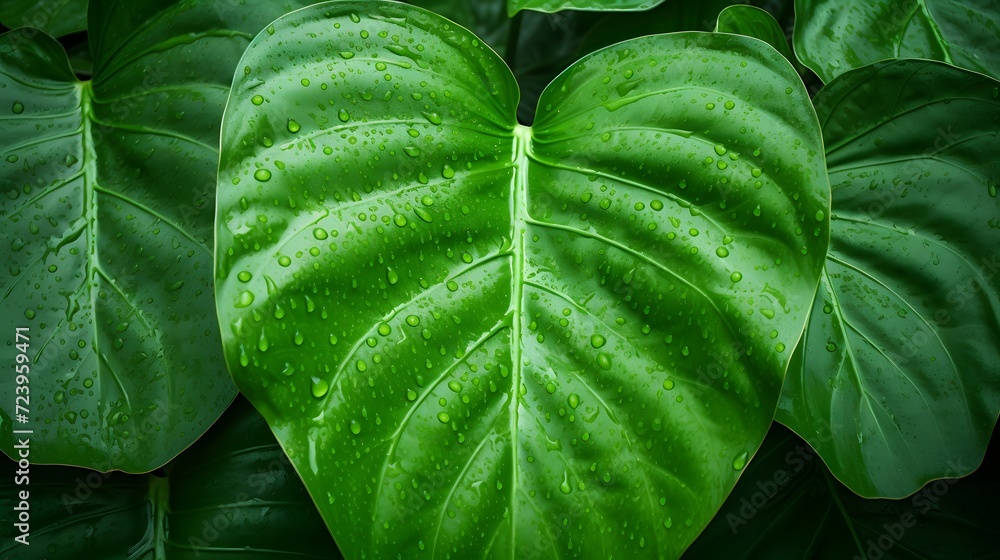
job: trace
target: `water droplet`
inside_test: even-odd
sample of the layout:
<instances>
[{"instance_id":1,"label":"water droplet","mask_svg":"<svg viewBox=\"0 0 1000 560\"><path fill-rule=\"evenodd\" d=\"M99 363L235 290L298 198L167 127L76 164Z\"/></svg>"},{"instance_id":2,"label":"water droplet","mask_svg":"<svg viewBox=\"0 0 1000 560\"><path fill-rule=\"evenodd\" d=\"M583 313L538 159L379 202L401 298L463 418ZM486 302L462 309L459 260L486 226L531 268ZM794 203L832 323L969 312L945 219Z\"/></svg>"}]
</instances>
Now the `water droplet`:
<instances>
[{"instance_id":1,"label":"water droplet","mask_svg":"<svg viewBox=\"0 0 1000 560\"><path fill-rule=\"evenodd\" d=\"M732 463L732 467L736 470L742 470L746 465L747 460L748 456L748 452L744 451L735 458Z\"/></svg>"},{"instance_id":2,"label":"water droplet","mask_svg":"<svg viewBox=\"0 0 1000 560\"><path fill-rule=\"evenodd\" d=\"M545 385L545 389L547 393L551 394L555 393L555 392L557 388L555 384L551 382L549 382Z\"/></svg>"},{"instance_id":3,"label":"water droplet","mask_svg":"<svg viewBox=\"0 0 1000 560\"><path fill-rule=\"evenodd\" d=\"M422 152L420 148L412 146L407 146L403 148L404 153L412 157L418 157Z\"/></svg>"},{"instance_id":4,"label":"water droplet","mask_svg":"<svg viewBox=\"0 0 1000 560\"><path fill-rule=\"evenodd\" d=\"M329 385L327 381L317 378L312 378L311 392L313 396L317 398L321 398L325 396L329 389Z\"/></svg>"},{"instance_id":5,"label":"water droplet","mask_svg":"<svg viewBox=\"0 0 1000 560\"><path fill-rule=\"evenodd\" d=\"M6 158L6 162L12 163L16 163L18 160L18 156L14 154L10 155Z\"/></svg>"},{"instance_id":6,"label":"water droplet","mask_svg":"<svg viewBox=\"0 0 1000 560\"><path fill-rule=\"evenodd\" d=\"M437 113L431 112L422 112L422 115L431 123L435 125L439 125L443 122L441 117Z\"/></svg>"},{"instance_id":7,"label":"water droplet","mask_svg":"<svg viewBox=\"0 0 1000 560\"><path fill-rule=\"evenodd\" d=\"M264 182L269 181L272 176L270 171L262 168L257 170L254 174L254 178L260 182Z\"/></svg>"},{"instance_id":8,"label":"water droplet","mask_svg":"<svg viewBox=\"0 0 1000 560\"><path fill-rule=\"evenodd\" d=\"M782 343L777 343L775 347L776 352L781 353L786 349L786 346Z\"/></svg>"},{"instance_id":9,"label":"water droplet","mask_svg":"<svg viewBox=\"0 0 1000 560\"><path fill-rule=\"evenodd\" d=\"M283 267L288 267L291 263L291 259L287 256L281 256L278 260L279 265Z\"/></svg>"},{"instance_id":10,"label":"water droplet","mask_svg":"<svg viewBox=\"0 0 1000 560\"><path fill-rule=\"evenodd\" d=\"M238 298L235 304L235 308L243 308L247 307L252 304L255 298L254 294L248 290L242 292Z\"/></svg>"},{"instance_id":11,"label":"water droplet","mask_svg":"<svg viewBox=\"0 0 1000 560\"><path fill-rule=\"evenodd\" d=\"M721 144L717 144L714 148L715 153L720 156L724 155L727 153L727 149L722 145Z\"/></svg>"},{"instance_id":12,"label":"water droplet","mask_svg":"<svg viewBox=\"0 0 1000 560\"><path fill-rule=\"evenodd\" d=\"M564 494L569 494L572 490L568 480L568 473L564 472L564 476L562 481L559 487L561 492Z\"/></svg>"},{"instance_id":13,"label":"water droplet","mask_svg":"<svg viewBox=\"0 0 1000 560\"><path fill-rule=\"evenodd\" d=\"M251 98L251 102L255 105L259 106L260 105L264 102L264 98L260 95L255 95Z\"/></svg>"},{"instance_id":14,"label":"water droplet","mask_svg":"<svg viewBox=\"0 0 1000 560\"><path fill-rule=\"evenodd\" d=\"M726 258L730 254L728 249L724 247L717 247L716 252L717 256L721 258Z\"/></svg>"},{"instance_id":15,"label":"water droplet","mask_svg":"<svg viewBox=\"0 0 1000 560\"><path fill-rule=\"evenodd\" d=\"M825 214L823 210L817 210L814 216L817 221L823 221L825 217Z\"/></svg>"},{"instance_id":16,"label":"water droplet","mask_svg":"<svg viewBox=\"0 0 1000 560\"><path fill-rule=\"evenodd\" d=\"M593 334L590 339L591 346L594 348L599 348L603 347L606 343L606 338L600 334Z\"/></svg>"},{"instance_id":17,"label":"water droplet","mask_svg":"<svg viewBox=\"0 0 1000 560\"><path fill-rule=\"evenodd\" d=\"M387 268L387 279L390 285L394 285L399 281L399 277L397 272L391 268Z\"/></svg>"},{"instance_id":18,"label":"water droplet","mask_svg":"<svg viewBox=\"0 0 1000 560\"><path fill-rule=\"evenodd\" d=\"M62 404L65 400L65 392L63 391L57 391L54 396L54 402L58 404Z\"/></svg>"},{"instance_id":19,"label":"water droplet","mask_svg":"<svg viewBox=\"0 0 1000 560\"><path fill-rule=\"evenodd\" d=\"M338 53L340 57L346 60L346 59L350 59L354 57L356 53L349 51L342 51Z\"/></svg>"},{"instance_id":20,"label":"water droplet","mask_svg":"<svg viewBox=\"0 0 1000 560\"><path fill-rule=\"evenodd\" d=\"M415 401L417 397L417 393L411 389L407 389L407 394L406 396L409 401Z\"/></svg>"},{"instance_id":21,"label":"water droplet","mask_svg":"<svg viewBox=\"0 0 1000 560\"><path fill-rule=\"evenodd\" d=\"M449 164L445 164L442 169L442 176L446 179L450 179L455 177L455 171Z\"/></svg>"},{"instance_id":22,"label":"water droplet","mask_svg":"<svg viewBox=\"0 0 1000 560\"><path fill-rule=\"evenodd\" d=\"M315 239L320 240L324 240L328 238L328 234L326 230L318 227L313 229L313 235Z\"/></svg>"},{"instance_id":23,"label":"water droplet","mask_svg":"<svg viewBox=\"0 0 1000 560\"><path fill-rule=\"evenodd\" d=\"M597 363L602 369L606 370L610 370L612 365L611 355L602 352L598 354L596 359Z\"/></svg>"},{"instance_id":24,"label":"water droplet","mask_svg":"<svg viewBox=\"0 0 1000 560\"><path fill-rule=\"evenodd\" d=\"M417 327L420 323L420 318L415 315L410 315L405 318L406 324L412 327Z\"/></svg>"},{"instance_id":25,"label":"water droplet","mask_svg":"<svg viewBox=\"0 0 1000 560\"><path fill-rule=\"evenodd\" d=\"M991 181L988 187L988 192L989 196L994 198L997 197L998 191L997 183L995 181Z\"/></svg>"},{"instance_id":26,"label":"water droplet","mask_svg":"<svg viewBox=\"0 0 1000 560\"><path fill-rule=\"evenodd\" d=\"M571 408L575 409L579 406L580 402L579 396L575 393L571 393L568 397L568 403Z\"/></svg>"},{"instance_id":27,"label":"water droplet","mask_svg":"<svg viewBox=\"0 0 1000 560\"><path fill-rule=\"evenodd\" d=\"M725 101L724 106L727 110L731 110L735 108L735 103L732 101Z\"/></svg>"},{"instance_id":28,"label":"water droplet","mask_svg":"<svg viewBox=\"0 0 1000 560\"><path fill-rule=\"evenodd\" d=\"M675 383L674 381L670 379L665 379L662 385L665 390L671 390L675 387Z\"/></svg>"},{"instance_id":29,"label":"water droplet","mask_svg":"<svg viewBox=\"0 0 1000 560\"><path fill-rule=\"evenodd\" d=\"M361 425L358 421L352 420L350 426L350 431L354 434L356 435L360 434L361 430Z\"/></svg>"},{"instance_id":30,"label":"water droplet","mask_svg":"<svg viewBox=\"0 0 1000 560\"><path fill-rule=\"evenodd\" d=\"M730 279L733 283L737 283L741 281L743 277L742 273L738 272L734 272L730 275Z\"/></svg>"},{"instance_id":31,"label":"water droplet","mask_svg":"<svg viewBox=\"0 0 1000 560\"><path fill-rule=\"evenodd\" d=\"M292 119L288 119L287 126L287 130L291 133L297 133L302 127L296 121Z\"/></svg>"},{"instance_id":32,"label":"water droplet","mask_svg":"<svg viewBox=\"0 0 1000 560\"><path fill-rule=\"evenodd\" d=\"M16 102L12 104L12 109L11 109L14 114L22 114L24 110L24 106L21 102Z\"/></svg>"},{"instance_id":33,"label":"water droplet","mask_svg":"<svg viewBox=\"0 0 1000 560\"><path fill-rule=\"evenodd\" d=\"M437 414L437 419L442 423L446 424L450 421L450 417L448 413L443 411L442 411Z\"/></svg>"},{"instance_id":34,"label":"water droplet","mask_svg":"<svg viewBox=\"0 0 1000 560\"><path fill-rule=\"evenodd\" d=\"M350 120L350 116L349 112L345 109L341 109L338 114L338 119L342 122L346 123Z\"/></svg>"},{"instance_id":35,"label":"water droplet","mask_svg":"<svg viewBox=\"0 0 1000 560\"><path fill-rule=\"evenodd\" d=\"M826 346L826 350L830 352L832 352L836 351L837 347L835 343L831 342L829 342Z\"/></svg>"},{"instance_id":36,"label":"water droplet","mask_svg":"<svg viewBox=\"0 0 1000 560\"><path fill-rule=\"evenodd\" d=\"M414 208L414 212L419 218L425 222L430 223L433 221L433 217L430 213L425 210L421 208Z\"/></svg>"},{"instance_id":37,"label":"water droplet","mask_svg":"<svg viewBox=\"0 0 1000 560\"><path fill-rule=\"evenodd\" d=\"M706 103L705 108L708 110L712 110L715 108L715 104L710 102L708 103Z\"/></svg>"},{"instance_id":38,"label":"water droplet","mask_svg":"<svg viewBox=\"0 0 1000 560\"><path fill-rule=\"evenodd\" d=\"M252 279L252 275L250 272L246 271L242 271L237 274L237 277L239 281L244 283L248 282Z\"/></svg>"}]
</instances>

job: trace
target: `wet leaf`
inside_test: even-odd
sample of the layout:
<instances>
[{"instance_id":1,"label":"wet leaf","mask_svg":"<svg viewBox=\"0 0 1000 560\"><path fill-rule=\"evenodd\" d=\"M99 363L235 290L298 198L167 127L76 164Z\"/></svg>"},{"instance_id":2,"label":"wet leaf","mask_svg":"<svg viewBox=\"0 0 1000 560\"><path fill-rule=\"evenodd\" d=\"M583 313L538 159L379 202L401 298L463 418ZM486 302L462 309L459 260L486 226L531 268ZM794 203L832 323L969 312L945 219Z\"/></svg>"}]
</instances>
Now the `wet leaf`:
<instances>
[{"instance_id":1,"label":"wet leaf","mask_svg":"<svg viewBox=\"0 0 1000 560\"><path fill-rule=\"evenodd\" d=\"M7 258L0 276L0 329L9 334L17 327L29 327L30 393L26 422L19 422L14 407L17 385L11 379L0 386L2 400L0 447L9 455L13 453L12 429L32 429L32 462L68 464L101 470L148 471L163 465L202 434L216 420L237 392L224 370L213 301L211 248L219 123L234 69L253 33L295 4L273 4L254 10L218 2L134 2L127 7L96 0L90 4L97 23L90 36L94 78L78 82L59 43L47 35L22 28L0 35L0 168L2 237ZM6 343L13 361L12 334Z\"/></svg>"},{"instance_id":2,"label":"wet leaf","mask_svg":"<svg viewBox=\"0 0 1000 560\"><path fill-rule=\"evenodd\" d=\"M889 58L915 58L937 60L1000 78L1000 4L992 0L795 0L796 17L793 41L796 53L802 62L827 83L837 76L852 69Z\"/></svg>"},{"instance_id":3,"label":"wet leaf","mask_svg":"<svg viewBox=\"0 0 1000 560\"><path fill-rule=\"evenodd\" d=\"M431 14L401 4L337 2L310 7L279 19L253 42L242 60L223 126L217 229L217 298L228 362L237 383L272 426L346 555L437 557L677 556L710 520L769 427L786 363L802 331L828 242L828 193L820 134L807 94L787 61L762 42L728 34L686 33L641 38L602 50L576 63L545 90L533 128L516 125L517 85L503 61L477 38Z\"/></svg>"},{"instance_id":4,"label":"wet leaf","mask_svg":"<svg viewBox=\"0 0 1000 560\"><path fill-rule=\"evenodd\" d=\"M997 80L926 60L877 63L842 75L820 91L814 101L823 127L833 198L830 252L807 332L787 375L777 418L813 444L838 479L863 496L899 498L911 494L932 478L967 475L981 460L1000 411L1000 303L997 271L1000 266L1000 201L997 197L1000 108ZM953 462L967 466L961 473L949 467Z\"/></svg>"}]
</instances>

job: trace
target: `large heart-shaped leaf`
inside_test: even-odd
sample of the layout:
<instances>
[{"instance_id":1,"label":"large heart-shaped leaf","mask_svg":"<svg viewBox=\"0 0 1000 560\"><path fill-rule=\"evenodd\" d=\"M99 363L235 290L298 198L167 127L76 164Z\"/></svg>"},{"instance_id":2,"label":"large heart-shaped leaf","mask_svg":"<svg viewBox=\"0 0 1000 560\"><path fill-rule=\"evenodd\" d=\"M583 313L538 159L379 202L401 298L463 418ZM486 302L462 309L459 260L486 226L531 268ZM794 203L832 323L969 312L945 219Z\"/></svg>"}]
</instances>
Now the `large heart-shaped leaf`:
<instances>
[{"instance_id":1,"label":"large heart-shaped leaf","mask_svg":"<svg viewBox=\"0 0 1000 560\"><path fill-rule=\"evenodd\" d=\"M31 467L27 483L17 483L17 464L4 458L0 505L7 512L17 511L21 491L27 491L28 532L24 544L12 539L23 534L20 527L7 525L0 549L0 559L24 558L109 560L116 559L181 560L200 558L334 559L341 556L302 484L261 417L244 399L238 399L207 435L160 472L145 475L105 474L69 467Z\"/></svg>"},{"instance_id":2,"label":"large heart-shaped leaf","mask_svg":"<svg viewBox=\"0 0 1000 560\"><path fill-rule=\"evenodd\" d=\"M4 402L0 446L12 454L12 427L33 430L32 461L141 472L159 467L200 436L222 412L237 393L224 368L213 301L211 244L219 126L233 71L252 34L294 5L295 1L236 7L220 2L135 2L126 6L95 0L90 42L94 61L94 80L77 82L60 45L47 35L17 29L0 36L0 183L3 189L0 216L9 257L0 281L0 331L13 334L15 327L30 327L30 401L22 411L13 409L18 385L11 374L0 381L0 397ZM14 361L13 335L7 337L7 363Z\"/></svg>"},{"instance_id":3,"label":"large heart-shaped leaf","mask_svg":"<svg viewBox=\"0 0 1000 560\"><path fill-rule=\"evenodd\" d=\"M877 64L844 74L821 91L814 100L823 126L833 198L830 253L807 333L786 378L777 418L810 441L840 480L863 496L903 497L933 478L966 475L948 467L953 461L975 468L981 459L1000 410L1000 304L997 271L1000 266L1000 202L997 197L1000 114L999 83L984 76L933 62L906 61Z\"/></svg>"},{"instance_id":4,"label":"large heart-shaped leaf","mask_svg":"<svg viewBox=\"0 0 1000 560\"><path fill-rule=\"evenodd\" d=\"M994 501L982 498L1000 494L1000 480L995 475L1000 464L1000 438L995 438L984 467L967 478L935 481L907 500L863 499L834 479L811 447L779 424L775 424L756 456L718 514L685 555L684 559L793 559L838 560L864 558L868 560L915 560L995 557L1000 532ZM955 463L956 473L972 466Z\"/></svg>"},{"instance_id":5,"label":"large heart-shaped leaf","mask_svg":"<svg viewBox=\"0 0 1000 560\"><path fill-rule=\"evenodd\" d=\"M796 55L825 82L851 69L890 58L921 58L941 61L1000 78L1000 4L994 0L795 0L796 19L793 39Z\"/></svg>"},{"instance_id":6,"label":"large heart-shaped leaf","mask_svg":"<svg viewBox=\"0 0 1000 560\"><path fill-rule=\"evenodd\" d=\"M10 28L29 27L42 30L56 37L86 29L88 0L6 0L0 4L0 23Z\"/></svg>"},{"instance_id":7,"label":"large heart-shaped leaf","mask_svg":"<svg viewBox=\"0 0 1000 560\"><path fill-rule=\"evenodd\" d=\"M264 414L307 485L346 555L426 557L677 556L709 521L768 429L790 352L800 337L827 248L828 193L820 134L808 96L789 63L765 43L740 36L690 33L640 38L600 51L575 64L545 89L533 129L516 125L517 87L505 64L473 35L424 10L389 2L335 2L311 7L279 19L252 43L242 60L224 122L217 225L217 297L228 363L239 386Z\"/></svg>"}]
</instances>

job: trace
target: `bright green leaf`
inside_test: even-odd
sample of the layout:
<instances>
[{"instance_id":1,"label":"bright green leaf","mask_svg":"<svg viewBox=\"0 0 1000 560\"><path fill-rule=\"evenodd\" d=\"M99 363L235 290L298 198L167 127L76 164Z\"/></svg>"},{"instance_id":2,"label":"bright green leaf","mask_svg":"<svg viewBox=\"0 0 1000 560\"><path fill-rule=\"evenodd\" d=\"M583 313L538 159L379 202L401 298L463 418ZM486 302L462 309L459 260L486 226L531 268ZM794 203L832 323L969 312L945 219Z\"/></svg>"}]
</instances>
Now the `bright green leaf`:
<instances>
[{"instance_id":1,"label":"bright green leaf","mask_svg":"<svg viewBox=\"0 0 1000 560\"><path fill-rule=\"evenodd\" d=\"M630 11L647 10L660 4L665 0L507 0L508 14L512 16L522 10L530 10L553 13L565 10L606 11Z\"/></svg>"},{"instance_id":2,"label":"bright green leaf","mask_svg":"<svg viewBox=\"0 0 1000 560\"><path fill-rule=\"evenodd\" d=\"M7 454L13 453L12 429L32 429L32 463L57 463L141 473L159 467L193 442L215 421L235 395L235 386L225 374L213 301L211 245L220 120L235 66L252 35L295 3L250 9L217 2L135 2L127 6L96 0L90 4L99 24L91 29L94 81L76 81L61 46L49 36L18 29L0 36L0 168L2 236L7 256L0 282L0 330L12 338L15 327L29 327L30 395L26 422L16 421L14 376L1 384L0 444Z\"/></svg>"},{"instance_id":3,"label":"bright green leaf","mask_svg":"<svg viewBox=\"0 0 1000 560\"><path fill-rule=\"evenodd\" d=\"M44 558L48 560L101 559L151 559L192 560L198 558L336 559L341 557L304 487L261 417L245 400L239 399L203 438L157 474L100 473L71 467L31 466L28 483L16 484L17 463L2 458L4 475L0 484L0 508L12 513L19 504L21 491L28 491L28 547L12 539L21 533L8 525L0 551L1 558Z\"/></svg>"},{"instance_id":4,"label":"bright green leaf","mask_svg":"<svg viewBox=\"0 0 1000 560\"><path fill-rule=\"evenodd\" d=\"M88 0L4 0L0 5L0 22L8 28L29 27L42 30L56 37L87 29L87 16Z\"/></svg>"},{"instance_id":5,"label":"bright green leaf","mask_svg":"<svg viewBox=\"0 0 1000 560\"><path fill-rule=\"evenodd\" d=\"M503 61L471 34L429 13L399 4L338 2L318 5L279 19L248 47L226 112L219 180L217 298L228 362L236 381L271 424L347 556L468 557L546 557L579 551L593 557L677 556L712 518L771 423L783 374L803 328L827 247L828 191L819 126L802 83L781 55L759 41L732 35L689 33L641 38L600 51L575 64L544 91L533 129L516 125L517 86Z\"/></svg>"},{"instance_id":6,"label":"bright green leaf","mask_svg":"<svg viewBox=\"0 0 1000 560\"><path fill-rule=\"evenodd\" d=\"M890 58L921 58L941 61L1000 78L1000 4L994 0L795 0L796 18L793 41L796 53L802 62L826 82L851 69Z\"/></svg>"},{"instance_id":7,"label":"bright green leaf","mask_svg":"<svg viewBox=\"0 0 1000 560\"><path fill-rule=\"evenodd\" d=\"M718 514L683 557L693 559L737 558L779 560L838 560L865 558L869 560L917 560L959 558L988 558L995 555L1000 532L996 523L996 504L986 497L1000 494L1000 480L995 475L1000 464L1000 447L991 446L989 464L967 478L935 481L907 500L873 500L861 498L833 478L813 449L785 428L775 423L754 459Z\"/></svg>"},{"instance_id":8,"label":"bright green leaf","mask_svg":"<svg viewBox=\"0 0 1000 560\"><path fill-rule=\"evenodd\" d=\"M818 93L814 101L824 130L833 200L830 253L807 333L786 378L777 418L811 443L841 481L863 496L903 497L933 478L965 475L979 464L1000 410L1000 279L1000 200L996 199L1000 165L998 81L932 61L883 62L844 74ZM964 465L957 473L952 464Z\"/></svg>"},{"instance_id":9,"label":"bright green leaf","mask_svg":"<svg viewBox=\"0 0 1000 560\"><path fill-rule=\"evenodd\" d=\"M781 53L790 63L795 64L796 60L791 51L784 33L776 20L767 12L757 7L742 5L733 5L722 10L718 17L715 32L732 33L753 37L765 41Z\"/></svg>"}]
</instances>

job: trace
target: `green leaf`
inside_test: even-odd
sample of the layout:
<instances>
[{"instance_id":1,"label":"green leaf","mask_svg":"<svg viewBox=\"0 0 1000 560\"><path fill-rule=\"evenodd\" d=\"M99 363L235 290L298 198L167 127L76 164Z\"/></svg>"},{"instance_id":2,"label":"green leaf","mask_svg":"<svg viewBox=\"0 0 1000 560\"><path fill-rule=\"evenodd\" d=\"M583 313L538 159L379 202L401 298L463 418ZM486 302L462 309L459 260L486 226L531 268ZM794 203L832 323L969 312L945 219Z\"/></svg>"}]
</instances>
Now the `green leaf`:
<instances>
[{"instance_id":1,"label":"green leaf","mask_svg":"<svg viewBox=\"0 0 1000 560\"><path fill-rule=\"evenodd\" d=\"M17 327L29 327L30 391L26 423L17 422L16 429L34 429L32 461L143 473L164 464L202 434L216 420L237 392L225 372L213 302L211 245L220 120L236 63L255 32L295 3L236 8L217 2L134 2L126 8L107 0L90 2L96 24L90 31L94 81L76 81L61 46L51 37L24 29L0 35L0 215L7 258L0 281L0 331L10 334ZM2 402L0 447L12 454L16 387L11 376L0 388Z\"/></svg>"},{"instance_id":2,"label":"green leaf","mask_svg":"<svg viewBox=\"0 0 1000 560\"><path fill-rule=\"evenodd\" d=\"M516 125L517 87L503 61L471 34L425 11L392 2L320 4L279 19L248 47L224 118L217 225L217 299L228 363L239 386L264 415L293 461L347 556L544 557L578 551L597 557L677 556L709 521L771 423L782 377L813 298L828 239L828 193L819 127L802 83L779 53L759 41L732 35L689 33L641 38L596 53L570 67L544 91L533 129Z\"/></svg>"},{"instance_id":3,"label":"green leaf","mask_svg":"<svg viewBox=\"0 0 1000 560\"><path fill-rule=\"evenodd\" d=\"M584 55L622 41L645 35L682 31L711 31L718 14L726 7L732 4L732 0L707 0L696 3L678 2L667 2L645 12L628 12L606 13L587 33L577 54Z\"/></svg>"},{"instance_id":4,"label":"green leaf","mask_svg":"<svg viewBox=\"0 0 1000 560\"><path fill-rule=\"evenodd\" d=\"M9 28L28 27L42 30L56 37L87 29L87 16L88 0L4 0L0 5L0 23Z\"/></svg>"},{"instance_id":5,"label":"green leaf","mask_svg":"<svg viewBox=\"0 0 1000 560\"><path fill-rule=\"evenodd\" d=\"M814 101L823 126L833 198L830 253L807 333L785 380L777 418L813 444L838 479L863 496L904 497L934 478L965 475L980 462L1000 409L1000 306L997 271L1000 266L1000 201L996 198L1000 164L998 81L932 61L883 62L844 74L818 93ZM952 472L950 461L966 465L966 471Z\"/></svg>"},{"instance_id":6,"label":"green leaf","mask_svg":"<svg viewBox=\"0 0 1000 560\"><path fill-rule=\"evenodd\" d=\"M741 5L735 5L726 8L719 13L715 29L716 32L731 33L753 37L765 41L781 53L793 65L797 62L790 49L784 33L777 21L767 12L757 7Z\"/></svg>"},{"instance_id":7,"label":"green leaf","mask_svg":"<svg viewBox=\"0 0 1000 560\"><path fill-rule=\"evenodd\" d=\"M522 10L531 10L552 13L564 10L605 11L636 11L647 10L660 4L665 0L507 0L508 14L512 16Z\"/></svg>"},{"instance_id":8,"label":"green leaf","mask_svg":"<svg viewBox=\"0 0 1000 560\"><path fill-rule=\"evenodd\" d=\"M793 39L796 55L825 82L851 69L890 58L920 58L940 61L1000 78L1000 4L992 0L795 0L796 19Z\"/></svg>"},{"instance_id":9,"label":"green leaf","mask_svg":"<svg viewBox=\"0 0 1000 560\"><path fill-rule=\"evenodd\" d=\"M994 440L988 459L989 464L967 478L935 481L907 500L873 500L861 498L835 480L809 445L776 423L752 462L716 517L687 552L684 558L744 558L840 560L851 558L915 560L962 558L988 558L995 555L999 533L996 522L996 504L982 497L998 495L1000 483L995 475L1000 464L1000 449Z\"/></svg>"},{"instance_id":10,"label":"green leaf","mask_svg":"<svg viewBox=\"0 0 1000 560\"><path fill-rule=\"evenodd\" d=\"M4 476L0 485L0 508L13 513L20 502L19 492L28 491L29 532L26 547L12 538L20 534L16 527L4 528L6 537L0 549L0 558L44 557L48 560L73 559L113 559L130 558L184 560L199 558L310 558L325 559L342 558L310 498L261 416L244 400L239 398L213 428L200 440L160 472L144 475L95 472L77 468L31 466L28 483L16 483L17 463L3 459Z\"/></svg>"}]
</instances>

